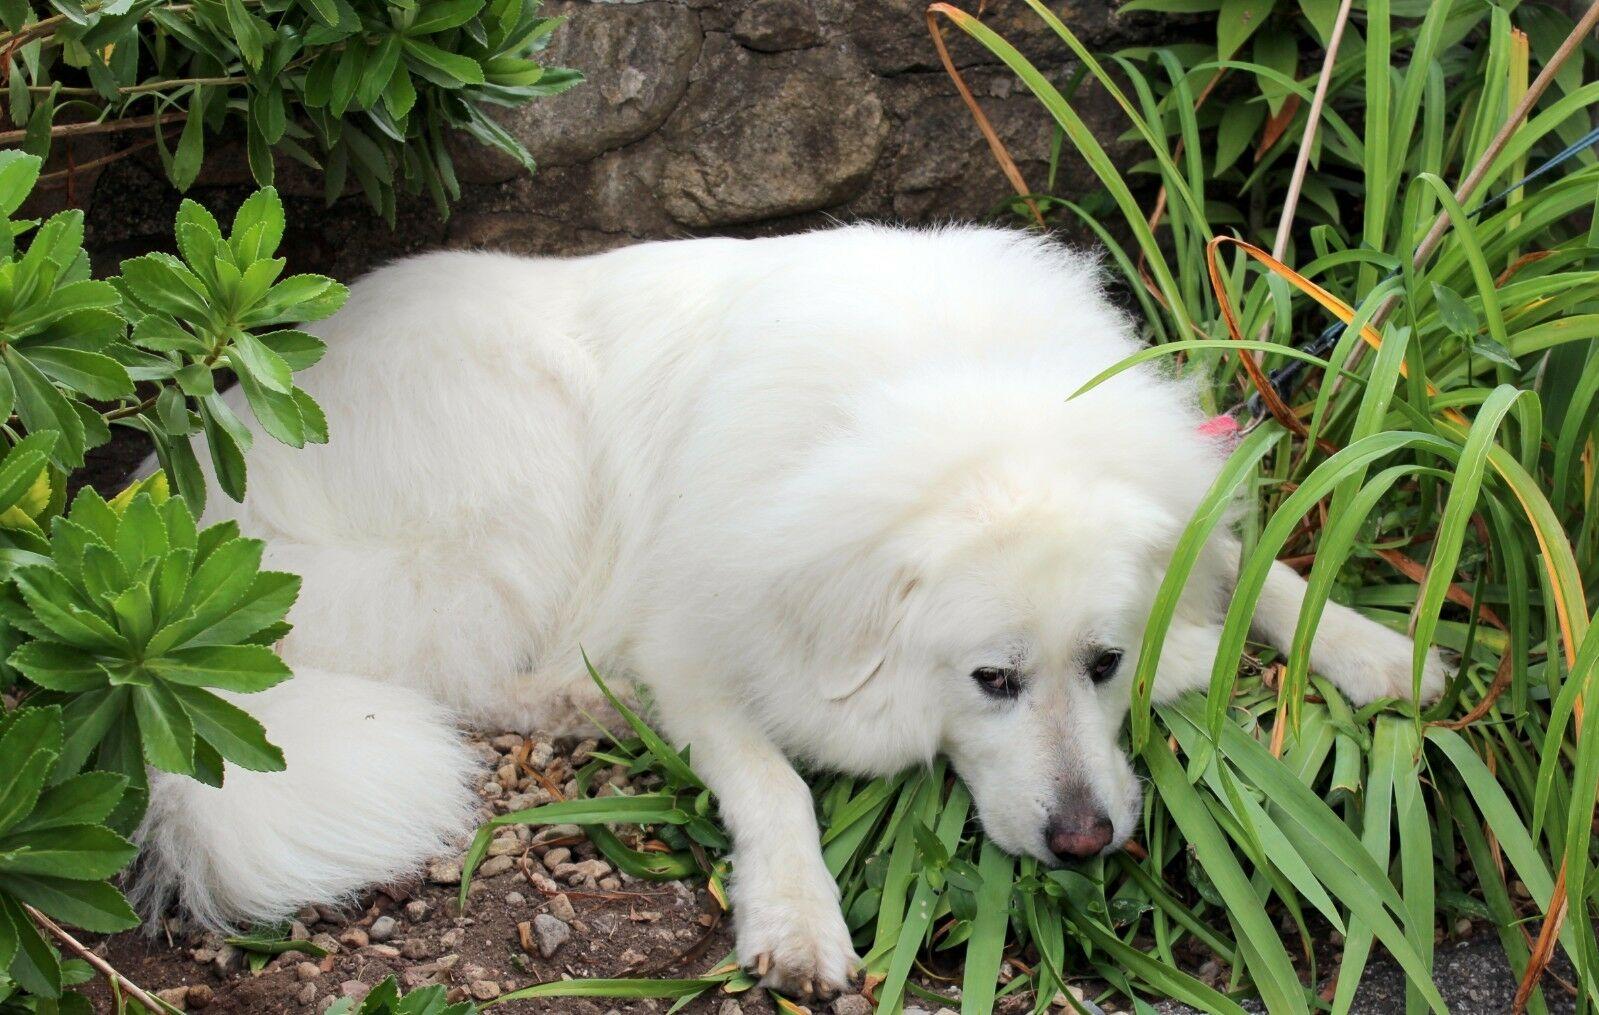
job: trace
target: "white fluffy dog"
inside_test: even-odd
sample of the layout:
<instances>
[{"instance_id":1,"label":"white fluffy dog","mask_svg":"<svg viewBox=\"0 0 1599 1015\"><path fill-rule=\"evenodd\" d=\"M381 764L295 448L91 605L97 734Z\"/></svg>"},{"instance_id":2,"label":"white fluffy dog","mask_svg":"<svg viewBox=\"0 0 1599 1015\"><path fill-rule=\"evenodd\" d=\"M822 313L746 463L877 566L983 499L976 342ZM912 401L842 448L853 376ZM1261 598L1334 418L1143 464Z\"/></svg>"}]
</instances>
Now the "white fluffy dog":
<instances>
[{"instance_id":1,"label":"white fluffy dog","mask_svg":"<svg viewBox=\"0 0 1599 1015\"><path fill-rule=\"evenodd\" d=\"M648 686L664 730L691 754L737 844L733 899L739 957L777 987L826 991L845 985L857 960L820 849L811 796L793 763L868 775L890 773L946 753L973 793L986 834L1008 850L1053 862L1114 850L1134 829L1140 790L1118 741L1144 621L1176 538L1224 459L1185 387L1154 368L1132 370L1072 401L1067 395L1139 346L1129 323L1104 298L1091 259L1027 234L970 228L918 231L862 226L781 238L654 243L572 261L442 252L390 265L357 284L345 309L317 329L330 348L303 383L328 412L332 443L297 451L262 438L251 453L248 499L216 507L268 542L269 565L305 576L283 651L297 678L245 701L287 753L286 774L229 773L224 789L159 776L143 833L146 903L170 895L213 924L268 919L404 875L468 826L473 759L458 743L457 720L494 729L567 730L601 704L580 660L584 649L602 672ZM1332 604L1313 643L1312 664L1357 701L1409 693L1412 649L1406 637ZM1162 699L1206 685L1238 550L1230 535L1209 546L1166 641L1155 692ZM1305 586L1281 564L1267 582L1255 630L1280 647L1291 638ZM1433 657L1424 690L1440 688L1445 668Z\"/></svg>"}]
</instances>

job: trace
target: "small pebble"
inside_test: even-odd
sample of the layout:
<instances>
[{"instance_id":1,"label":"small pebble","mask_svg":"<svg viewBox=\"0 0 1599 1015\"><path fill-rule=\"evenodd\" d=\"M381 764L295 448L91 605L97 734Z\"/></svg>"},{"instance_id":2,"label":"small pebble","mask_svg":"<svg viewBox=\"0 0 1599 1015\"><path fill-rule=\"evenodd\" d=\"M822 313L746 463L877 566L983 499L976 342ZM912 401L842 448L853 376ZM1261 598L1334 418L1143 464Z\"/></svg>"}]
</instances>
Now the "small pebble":
<instances>
[{"instance_id":1,"label":"small pebble","mask_svg":"<svg viewBox=\"0 0 1599 1015\"><path fill-rule=\"evenodd\" d=\"M353 979L342 982L340 986L340 996L348 997L358 1001L364 998L370 991L370 986L362 981Z\"/></svg>"},{"instance_id":2,"label":"small pebble","mask_svg":"<svg viewBox=\"0 0 1599 1015\"><path fill-rule=\"evenodd\" d=\"M547 913L541 913L534 917L533 926L534 934L540 954L545 959L551 958L559 948L569 940L572 934L571 927L565 922Z\"/></svg>"},{"instance_id":3,"label":"small pebble","mask_svg":"<svg viewBox=\"0 0 1599 1015\"><path fill-rule=\"evenodd\" d=\"M833 1004L833 1012L837 1015L873 1015L874 1009L870 1001L866 998L858 994L846 994L837 998Z\"/></svg>"},{"instance_id":4,"label":"small pebble","mask_svg":"<svg viewBox=\"0 0 1599 1015\"><path fill-rule=\"evenodd\" d=\"M513 857L508 855L499 855L491 857L482 864L478 871L478 876L485 878L491 878L507 872L511 869L515 861Z\"/></svg>"},{"instance_id":5,"label":"small pebble","mask_svg":"<svg viewBox=\"0 0 1599 1015\"><path fill-rule=\"evenodd\" d=\"M338 937L341 944L353 950L357 950L369 944L369 936L367 932L357 927L350 927Z\"/></svg>"},{"instance_id":6,"label":"small pebble","mask_svg":"<svg viewBox=\"0 0 1599 1015\"><path fill-rule=\"evenodd\" d=\"M317 995L317 988L315 984L307 982L300 987L296 996L298 1001L303 1005L309 1005L315 1002Z\"/></svg>"},{"instance_id":7,"label":"small pebble","mask_svg":"<svg viewBox=\"0 0 1599 1015\"><path fill-rule=\"evenodd\" d=\"M320 967L315 963L308 961L302 961L297 964L295 968L296 977L303 981L309 981L317 979L321 973Z\"/></svg>"},{"instance_id":8,"label":"small pebble","mask_svg":"<svg viewBox=\"0 0 1599 1015\"><path fill-rule=\"evenodd\" d=\"M562 893L550 897L548 901L548 909L550 914L563 921L569 922L576 917L575 909L569 897Z\"/></svg>"},{"instance_id":9,"label":"small pebble","mask_svg":"<svg viewBox=\"0 0 1599 1015\"><path fill-rule=\"evenodd\" d=\"M185 985L156 991L156 998L179 1009L186 1009L187 997L189 988Z\"/></svg>"},{"instance_id":10,"label":"small pebble","mask_svg":"<svg viewBox=\"0 0 1599 1015\"><path fill-rule=\"evenodd\" d=\"M508 893L504 896L504 901L510 905L522 905L526 903L526 898L522 893L513 891Z\"/></svg>"},{"instance_id":11,"label":"small pebble","mask_svg":"<svg viewBox=\"0 0 1599 1015\"><path fill-rule=\"evenodd\" d=\"M429 864L427 877L431 883L443 885L459 884L462 876L462 865L459 859L443 859L436 860Z\"/></svg>"},{"instance_id":12,"label":"small pebble","mask_svg":"<svg viewBox=\"0 0 1599 1015\"><path fill-rule=\"evenodd\" d=\"M497 982L487 979L482 979L470 982L470 993L476 999L482 1001L492 1000L500 995L501 989Z\"/></svg>"},{"instance_id":13,"label":"small pebble","mask_svg":"<svg viewBox=\"0 0 1599 1015\"><path fill-rule=\"evenodd\" d=\"M404 909L407 919L413 922L418 922L425 918L429 911L427 903L421 900L414 900L405 904Z\"/></svg>"},{"instance_id":14,"label":"small pebble","mask_svg":"<svg viewBox=\"0 0 1599 1015\"><path fill-rule=\"evenodd\" d=\"M544 854L543 861L546 867L553 872L557 867L570 861L572 855L570 849L566 847L554 847Z\"/></svg>"},{"instance_id":15,"label":"small pebble","mask_svg":"<svg viewBox=\"0 0 1599 1015\"><path fill-rule=\"evenodd\" d=\"M399 923L394 917L385 914L377 918L368 930L369 939L374 942L383 942L389 940L394 934Z\"/></svg>"}]
</instances>

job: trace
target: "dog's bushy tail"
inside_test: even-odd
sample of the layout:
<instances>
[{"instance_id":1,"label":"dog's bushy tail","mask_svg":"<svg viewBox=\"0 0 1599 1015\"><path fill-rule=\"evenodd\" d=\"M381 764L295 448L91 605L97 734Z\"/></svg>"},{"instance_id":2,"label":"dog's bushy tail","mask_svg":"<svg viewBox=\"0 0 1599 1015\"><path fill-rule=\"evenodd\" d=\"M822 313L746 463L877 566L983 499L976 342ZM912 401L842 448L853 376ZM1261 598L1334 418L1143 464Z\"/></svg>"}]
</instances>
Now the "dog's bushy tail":
<instances>
[{"instance_id":1,"label":"dog's bushy tail","mask_svg":"<svg viewBox=\"0 0 1599 1015\"><path fill-rule=\"evenodd\" d=\"M218 929L280 920L306 904L350 899L360 889L406 877L428 859L460 846L460 837L471 828L475 800L469 786L477 763L443 708L412 690L353 676L298 667L294 679L238 702L259 719L286 755L287 771L261 774L229 766L220 790L180 776L154 774L148 811L136 837L143 851L128 894L148 918L176 900L194 921Z\"/></svg>"}]
</instances>

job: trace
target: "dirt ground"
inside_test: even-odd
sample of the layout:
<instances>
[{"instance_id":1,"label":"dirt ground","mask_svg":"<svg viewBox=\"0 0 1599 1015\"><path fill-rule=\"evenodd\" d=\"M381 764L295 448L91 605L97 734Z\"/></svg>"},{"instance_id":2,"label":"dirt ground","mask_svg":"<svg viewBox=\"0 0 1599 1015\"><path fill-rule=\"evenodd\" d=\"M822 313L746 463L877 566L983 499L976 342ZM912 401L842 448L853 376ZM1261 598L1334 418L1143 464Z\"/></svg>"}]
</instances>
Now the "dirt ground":
<instances>
[{"instance_id":1,"label":"dirt ground","mask_svg":"<svg viewBox=\"0 0 1599 1015\"><path fill-rule=\"evenodd\" d=\"M392 973L408 989L441 982L449 987L450 998L486 1001L531 984L567 977L692 977L722 965L733 950L732 926L701 883L638 881L614 870L574 826L503 828L471 885L466 912L457 910L461 858L441 858L411 883L374 891L349 910L310 906L298 914L290 937L309 939L330 953L316 960L294 951L277 956L253 973L240 950L171 916L154 937L130 932L101 941L96 949L133 982L186 1010L227 1015L321 1012L340 996L361 996ZM576 792L570 773L585 761L592 742L560 744L508 734L473 740L484 761L480 819L534 805ZM505 1003L496 1011L580 1015L664 1013L673 1001L562 998ZM754 1015L776 1011L765 992L757 989L734 996L718 992L699 998L683 1010L714 1015ZM850 997L812 1007L813 1013L871 1011L864 998ZM620 771L613 771L611 793L650 788L648 775L631 785ZM109 990L95 984L96 1007L110 1008Z\"/></svg>"}]
</instances>

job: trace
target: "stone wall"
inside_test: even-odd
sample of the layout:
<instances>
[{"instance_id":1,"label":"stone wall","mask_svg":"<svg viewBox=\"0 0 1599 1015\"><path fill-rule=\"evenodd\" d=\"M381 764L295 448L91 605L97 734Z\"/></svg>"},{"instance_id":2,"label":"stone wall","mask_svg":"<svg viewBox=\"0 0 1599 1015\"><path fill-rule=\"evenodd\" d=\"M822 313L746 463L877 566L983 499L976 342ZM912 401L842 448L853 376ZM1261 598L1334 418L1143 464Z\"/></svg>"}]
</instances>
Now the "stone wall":
<instances>
[{"instance_id":1,"label":"stone wall","mask_svg":"<svg viewBox=\"0 0 1599 1015\"><path fill-rule=\"evenodd\" d=\"M937 58L922 15L927 0L547 0L546 12L568 16L548 52L549 62L580 68L589 80L564 95L499 114L541 163L536 176L467 141L459 145L458 171L467 191L448 221L440 221L427 202L409 202L392 234L354 195L322 211L319 182L292 164L284 165L279 186L297 205L289 248L298 268L349 277L399 253L443 245L481 246L535 253L589 252L643 239L700 234L788 231L842 218L924 222L980 219L1011 193ZM90 199L90 243L106 261L162 245L178 200L151 161L115 163L95 182ZM1006 69L956 29L948 30L952 52L1030 180L1042 185L1050 135L1049 119ZM1149 38L1162 26L1150 16L1119 17L1111 0L1056 0L1051 6L1091 46L1102 52ZM1020 0L989 0L984 19L1061 81L1069 74L1068 51ZM191 196L224 208L248 189L242 156L216 155ZM1103 95L1086 88L1079 100L1107 143L1120 131L1120 117ZM1068 186L1094 187L1085 169L1073 161L1064 168Z\"/></svg>"}]
</instances>

